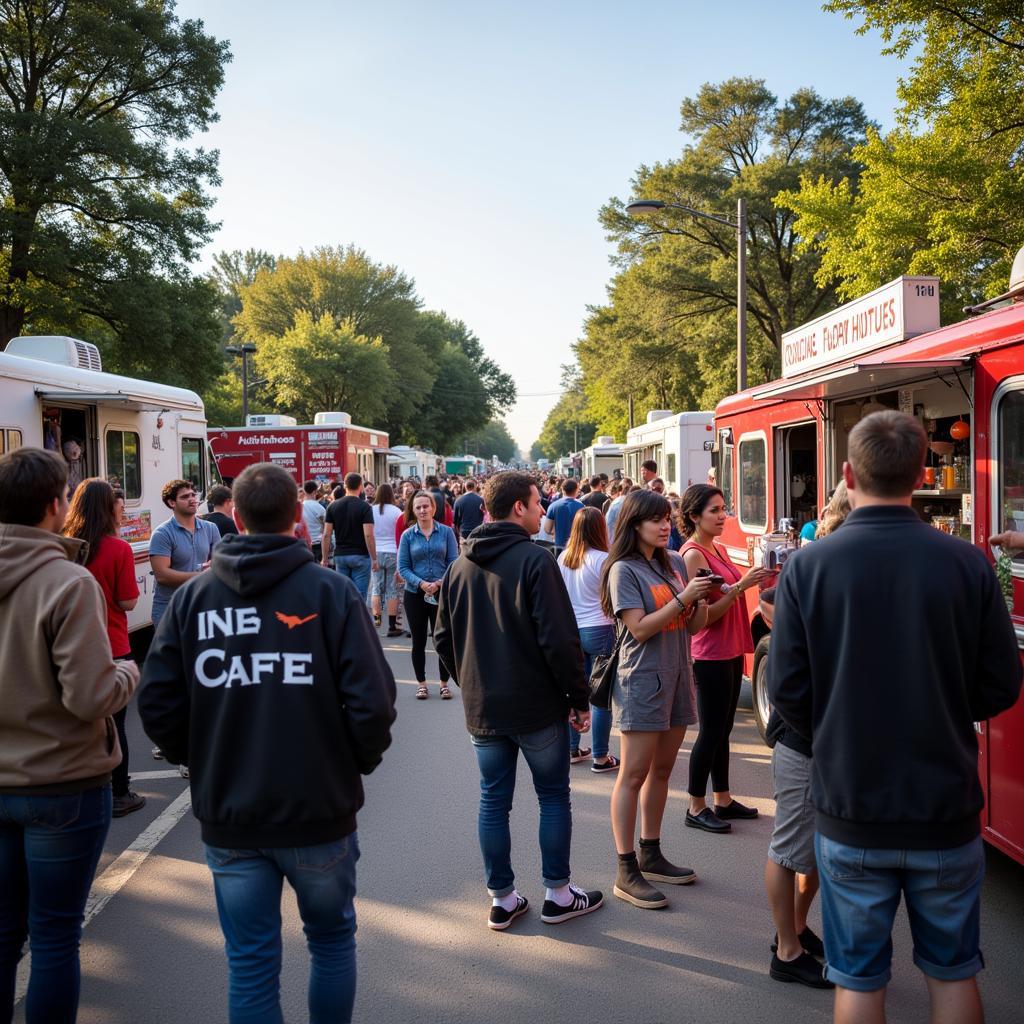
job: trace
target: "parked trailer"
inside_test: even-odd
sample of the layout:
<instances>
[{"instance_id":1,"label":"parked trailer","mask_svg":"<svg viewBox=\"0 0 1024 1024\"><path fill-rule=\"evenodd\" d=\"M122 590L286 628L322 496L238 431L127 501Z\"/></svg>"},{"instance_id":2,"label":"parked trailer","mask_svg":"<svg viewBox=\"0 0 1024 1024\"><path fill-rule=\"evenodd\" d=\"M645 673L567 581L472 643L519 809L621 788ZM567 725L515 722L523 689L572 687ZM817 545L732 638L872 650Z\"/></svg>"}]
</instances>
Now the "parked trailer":
<instances>
[{"instance_id":1,"label":"parked trailer","mask_svg":"<svg viewBox=\"0 0 1024 1024\"><path fill-rule=\"evenodd\" d=\"M444 459L444 472L449 475L470 476L482 474L485 468L483 461L476 456L467 454L447 456Z\"/></svg>"},{"instance_id":2,"label":"parked trailer","mask_svg":"<svg viewBox=\"0 0 1024 1024\"><path fill-rule=\"evenodd\" d=\"M605 473L611 478L618 478L622 476L623 464L623 453L624 445L616 443L612 436L599 436L592 445L584 449L582 453L581 478L585 481L594 475Z\"/></svg>"},{"instance_id":3,"label":"parked trailer","mask_svg":"<svg viewBox=\"0 0 1024 1024\"><path fill-rule=\"evenodd\" d=\"M429 450L402 445L395 445L392 449L393 454L388 459L390 476L405 479L413 476L422 482L427 476L440 474L443 470L443 462L442 458Z\"/></svg>"},{"instance_id":4,"label":"parked trailer","mask_svg":"<svg viewBox=\"0 0 1024 1024\"><path fill-rule=\"evenodd\" d=\"M248 426L211 428L210 444L222 477L227 481L234 479L246 466L260 462L271 462L286 468L299 484L311 479L320 482L340 482L348 472L357 472L365 479L380 483L388 480L389 437L386 432L352 424L348 414L339 412L316 413L312 425L281 422L286 418L250 417Z\"/></svg>"},{"instance_id":5,"label":"parked trailer","mask_svg":"<svg viewBox=\"0 0 1024 1024\"><path fill-rule=\"evenodd\" d=\"M668 410L656 410L648 413L646 423L628 430L624 449L624 474L635 481L641 480L640 467L644 461L655 461L667 491L682 494L690 484L706 483L711 464L711 454L706 443L714 438L714 413L695 411L675 413Z\"/></svg>"},{"instance_id":6,"label":"parked trailer","mask_svg":"<svg viewBox=\"0 0 1024 1024\"><path fill-rule=\"evenodd\" d=\"M103 372L99 350L90 343L63 336L15 337L0 356L0 454L25 445L59 451L69 460L70 484L89 477L102 477L125 492L125 513L120 535L132 545L141 599L127 617L130 632L150 626L153 583L147 552L152 531L172 515L159 496L164 485L175 477L190 480L201 497L220 478L207 448L205 412L201 399L192 391Z\"/></svg>"},{"instance_id":7,"label":"parked trailer","mask_svg":"<svg viewBox=\"0 0 1024 1024\"><path fill-rule=\"evenodd\" d=\"M783 337L784 378L726 398L716 408L715 468L729 508L734 510L721 539L731 558L741 567L785 558L794 547L792 536L778 531L782 519L789 519L796 528L817 516L841 475L851 429L862 417L883 408L899 409L918 417L934 440L955 446L947 455L929 454L936 480L913 493L913 507L927 521L975 545L992 561L987 538L1006 529L1024 529L1024 249L1015 261L1009 297L1013 302L943 328L939 326L939 286L936 278L903 277ZM1024 864L1024 700L992 721L977 723L980 777L986 795L982 830L988 841ZM753 685L755 716L763 734L769 712L764 673L771 629L759 612L756 592L745 595L757 650L745 663ZM1024 652L1024 555L1012 561L1013 623L1019 644Z\"/></svg>"}]
</instances>

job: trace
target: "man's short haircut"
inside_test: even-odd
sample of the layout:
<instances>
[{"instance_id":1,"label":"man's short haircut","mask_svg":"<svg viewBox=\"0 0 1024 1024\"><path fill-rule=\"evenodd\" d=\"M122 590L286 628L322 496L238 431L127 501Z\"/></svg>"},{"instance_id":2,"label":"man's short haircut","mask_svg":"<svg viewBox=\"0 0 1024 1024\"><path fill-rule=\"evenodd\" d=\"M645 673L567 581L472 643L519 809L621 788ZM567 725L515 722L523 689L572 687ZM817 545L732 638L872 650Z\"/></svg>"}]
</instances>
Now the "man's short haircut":
<instances>
[{"instance_id":1,"label":"man's short haircut","mask_svg":"<svg viewBox=\"0 0 1024 1024\"><path fill-rule=\"evenodd\" d=\"M569 477L562 485L562 490L565 495L570 497L576 494L579 486L578 481Z\"/></svg>"},{"instance_id":2,"label":"man's short haircut","mask_svg":"<svg viewBox=\"0 0 1024 1024\"><path fill-rule=\"evenodd\" d=\"M926 454L927 437L923 428L917 419L895 409L870 414L855 425L849 435L848 458L857 482L857 489L871 496L883 498L899 498L909 496L918 481Z\"/></svg>"},{"instance_id":3,"label":"man's short haircut","mask_svg":"<svg viewBox=\"0 0 1024 1024\"><path fill-rule=\"evenodd\" d=\"M657 463L653 460L645 460L641 465L641 469L650 472L657 473Z\"/></svg>"},{"instance_id":4,"label":"man's short haircut","mask_svg":"<svg viewBox=\"0 0 1024 1024\"><path fill-rule=\"evenodd\" d=\"M603 481L600 475L594 475L590 478L589 482L592 489L596 489L600 487Z\"/></svg>"},{"instance_id":5,"label":"man's short haircut","mask_svg":"<svg viewBox=\"0 0 1024 1024\"><path fill-rule=\"evenodd\" d=\"M44 519L49 505L67 490L68 465L56 452L30 447L22 447L0 457L0 523L35 527Z\"/></svg>"},{"instance_id":6,"label":"man's short haircut","mask_svg":"<svg viewBox=\"0 0 1024 1024\"><path fill-rule=\"evenodd\" d=\"M467 491L475 491L477 487L477 482L471 478L466 480L465 487Z\"/></svg>"},{"instance_id":7,"label":"man's short haircut","mask_svg":"<svg viewBox=\"0 0 1024 1024\"><path fill-rule=\"evenodd\" d=\"M515 471L506 471L497 474L491 478L486 487L485 496L485 506L492 519L496 521L508 519L517 500L528 506L536 485L529 474Z\"/></svg>"},{"instance_id":8,"label":"man's short haircut","mask_svg":"<svg viewBox=\"0 0 1024 1024\"><path fill-rule=\"evenodd\" d=\"M172 507L181 491L186 489L193 490L194 488L193 484L189 481L181 479L174 479L165 484L161 492L161 500L168 508Z\"/></svg>"},{"instance_id":9,"label":"man's short haircut","mask_svg":"<svg viewBox=\"0 0 1024 1024\"><path fill-rule=\"evenodd\" d=\"M360 474L353 472L346 474L344 481L344 486L346 491L356 491L360 489L363 483L363 480Z\"/></svg>"},{"instance_id":10,"label":"man's short haircut","mask_svg":"<svg viewBox=\"0 0 1024 1024\"><path fill-rule=\"evenodd\" d=\"M341 486L336 486L332 492L332 500L340 500L345 494L344 488Z\"/></svg>"},{"instance_id":11,"label":"man's short haircut","mask_svg":"<svg viewBox=\"0 0 1024 1024\"><path fill-rule=\"evenodd\" d=\"M602 482L607 484L610 478L607 473L601 472L603 473L598 474Z\"/></svg>"},{"instance_id":12,"label":"man's short haircut","mask_svg":"<svg viewBox=\"0 0 1024 1024\"><path fill-rule=\"evenodd\" d=\"M249 466L234 480L233 491L235 507L247 533L256 534L279 534L291 529L296 521L297 491L294 479L289 472L282 467L271 463L258 463Z\"/></svg>"},{"instance_id":13,"label":"man's short haircut","mask_svg":"<svg viewBox=\"0 0 1024 1024\"><path fill-rule=\"evenodd\" d=\"M425 489L438 489L440 485L438 476L434 475L426 475L423 485Z\"/></svg>"},{"instance_id":14,"label":"man's short haircut","mask_svg":"<svg viewBox=\"0 0 1024 1024\"><path fill-rule=\"evenodd\" d=\"M216 485L210 489L207 499L212 507L221 506L232 498L232 489L223 485Z\"/></svg>"},{"instance_id":15,"label":"man's short haircut","mask_svg":"<svg viewBox=\"0 0 1024 1024\"><path fill-rule=\"evenodd\" d=\"M303 485L303 490L305 494L313 495L317 493L318 489L318 485L316 481L312 480L307 480Z\"/></svg>"}]
</instances>

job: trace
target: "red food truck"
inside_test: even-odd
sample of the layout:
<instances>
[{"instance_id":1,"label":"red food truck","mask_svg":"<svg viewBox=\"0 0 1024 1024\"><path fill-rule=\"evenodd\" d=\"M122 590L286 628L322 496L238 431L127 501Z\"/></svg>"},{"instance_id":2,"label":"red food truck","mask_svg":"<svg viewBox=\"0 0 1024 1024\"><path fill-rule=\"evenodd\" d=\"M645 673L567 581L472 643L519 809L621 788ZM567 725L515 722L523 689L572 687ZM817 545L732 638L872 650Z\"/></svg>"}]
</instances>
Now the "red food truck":
<instances>
[{"instance_id":1,"label":"red food truck","mask_svg":"<svg viewBox=\"0 0 1024 1024\"><path fill-rule=\"evenodd\" d=\"M850 430L863 416L881 409L900 409L920 419L930 438L925 484L913 497L913 506L927 522L981 548L993 560L987 538L1006 529L1024 530L1024 249L1016 259L1009 293L970 310L970 319L940 328L938 280L925 277L902 277L783 336L783 378L726 398L715 409L714 471L732 512L721 541L736 564L780 566L797 546L801 525L815 520L841 476ZM981 777L985 790L984 833L989 842L1024 863L1024 704L1024 700L992 721L977 723ZM746 594L756 649L745 665L753 690L755 716L762 733L770 711L763 674L771 633L753 589ZM1020 646L1024 649L1024 555L1012 561L1012 618Z\"/></svg>"},{"instance_id":2,"label":"red food truck","mask_svg":"<svg viewBox=\"0 0 1024 1024\"><path fill-rule=\"evenodd\" d=\"M341 481L347 472L359 472L364 478L378 483L388 481L387 457L390 453L388 434L384 431L352 425L348 414L337 412L316 413L313 425L298 425L292 417L249 415L247 427L209 428L208 439L221 477L228 483L250 464L261 462L275 463L287 469L300 484L308 480L322 482Z\"/></svg>"}]
</instances>

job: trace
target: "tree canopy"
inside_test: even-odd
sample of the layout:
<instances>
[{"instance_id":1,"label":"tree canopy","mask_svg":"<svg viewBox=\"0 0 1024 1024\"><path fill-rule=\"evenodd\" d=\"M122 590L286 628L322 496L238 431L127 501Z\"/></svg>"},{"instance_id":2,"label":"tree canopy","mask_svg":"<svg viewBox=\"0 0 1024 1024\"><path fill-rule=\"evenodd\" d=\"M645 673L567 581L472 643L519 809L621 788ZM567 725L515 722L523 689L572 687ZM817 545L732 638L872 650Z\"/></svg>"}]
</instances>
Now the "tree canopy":
<instances>
[{"instance_id":1,"label":"tree canopy","mask_svg":"<svg viewBox=\"0 0 1024 1024\"><path fill-rule=\"evenodd\" d=\"M215 296L186 269L212 234L209 187L218 183L217 154L182 144L217 119L213 104L230 57L227 45L204 32L200 21L177 19L172 3L153 4L142 0L93 0L85 2L0 1L0 345L26 330L74 329L98 341L112 369L137 372L145 363L163 368L157 379L201 387L216 375ZM180 310L194 332L189 336L169 323Z\"/></svg>"},{"instance_id":2,"label":"tree canopy","mask_svg":"<svg viewBox=\"0 0 1024 1024\"><path fill-rule=\"evenodd\" d=\"M1020 98L1024 91L1024 7L1010 0L938 4L917 0L876 2L832 1L825 8L861 21L858 31L880 30L886 51L905 58L918 47L908 75L900 81L896 128L884 135L874 130L853 155L865 166L858 182L805 175L798 189L784 193L779 200L797 211L804 250L821 253L818 283L836 287L841 298L849 299L901 274L936 274L942 283L944 321L960 317L962 306L1004 291L1013 255L1024 240L1024 124Z\"/></svg>"}]
</instances>

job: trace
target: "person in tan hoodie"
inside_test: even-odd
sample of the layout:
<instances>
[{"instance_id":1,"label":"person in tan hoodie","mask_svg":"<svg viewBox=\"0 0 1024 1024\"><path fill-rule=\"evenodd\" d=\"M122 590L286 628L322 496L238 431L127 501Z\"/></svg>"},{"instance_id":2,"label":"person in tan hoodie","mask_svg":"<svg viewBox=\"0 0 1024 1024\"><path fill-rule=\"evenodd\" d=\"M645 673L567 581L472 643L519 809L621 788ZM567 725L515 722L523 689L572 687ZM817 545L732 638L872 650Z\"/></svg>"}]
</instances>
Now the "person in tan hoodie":
<instances>
[{"instance_id":1,"label":"person in tan hoodie","mask_svg":"<svg viewBox=\"0 0 1024 1024\"><path fill-rule=\"evenodd\" d=\"M128 703L138 683L139 669L132 661L114 662L105 625L105 602L99 585L84 565L85 543L58 535L68 510L67 464L56 453L23 447L0 458L0 698L0 1021L12 1018L16 973L26 938L31 938L33 957L25 1010L27 1024L75 1020L79 991L79 949L85 905L112 815L111 770L120 763L121 754L112 715Z\"/></svg>"}]
</instances>

